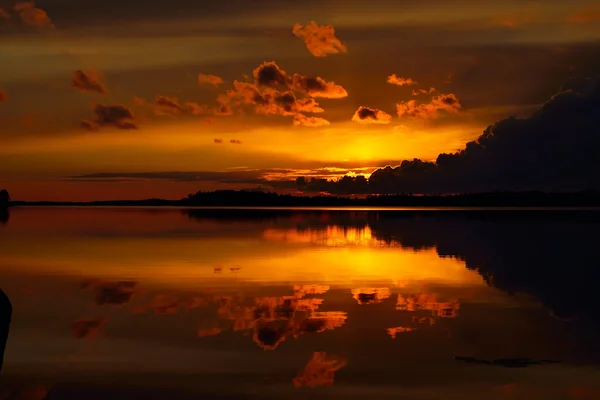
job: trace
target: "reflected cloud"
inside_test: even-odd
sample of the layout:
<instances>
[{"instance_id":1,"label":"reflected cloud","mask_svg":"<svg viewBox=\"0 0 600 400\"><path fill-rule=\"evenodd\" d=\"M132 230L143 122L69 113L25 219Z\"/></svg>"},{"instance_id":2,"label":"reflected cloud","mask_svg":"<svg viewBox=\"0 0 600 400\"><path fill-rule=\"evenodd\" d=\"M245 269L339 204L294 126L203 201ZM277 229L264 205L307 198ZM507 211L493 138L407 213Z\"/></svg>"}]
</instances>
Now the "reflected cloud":
<instances>
[{"instance_id":1,"label":"reflected cloud","mask_svg":"<svg viewBox=\"0 0 600 400\"><path fill-rule=\"evenodd\" d=\"M348 315L344 312L317 312L318 308L322 305L324 299L316 298L304 298L308 295L321 294L327 291L329 287L322 285L308 285L304 286L294 286L294 296L250 298L221 297L217 299L218 304L217 315L219 321L232 321L231 330L236 331L252 331L253 341L261 348L265 350L275 350L288 336L296 339L303 334L318 333L339 328L345 323Z\"/></svg>"},{"instance_id":2,"label":"reflected cloud","mask_svg":"<svg viewBox=\"0 0 600 400\"><path fill-rule=\"evenodd\" d=\"M93 289L95 293L95 303L98 305L122 305L130 302L133 297L137 283L133 281L105 282L104 283L98 280L89 280L82 282L81 287L84 289Z\"/></svg>"},{"instance_id":3,"label":"reflected cloud","mask_svg":"<svg viewBox=\"0 0 600 400\"><path fill-rule=\"evenodd\" d=\"M391 292L389 288L361 288L357 289L353 289L351 290L353 297L358 303L362 305L369 304L375 304L380 303L391 296Z\"/></svg>"},{"instance_id":4,"label":"reflected cloud","mask_svg":"<svg viewBox=\"0 0 600 400\"><path fill-rule=\"evenodd\" d=\"M293 383L296 388L304 386L312 388L319 386L329 386L333 385L335 377L335 373L346 365L347 363L346 359L335 356L329 356L324 352L314 352L308 363L300 373L293 379Z\"/></svg>"},{"instance_id":5,"label":"reflected cloud","mask_svg":"<svg viewBox=\"0 0 600 400\"><path fill-rule=\"evenodd\" d=\"M423 310L431 311L432 317L443 318L452 318L457 316L460 308L460 304L458 301L442 302L437 301L437 295L432 293L421 293L423 294L410 295L406 296L398 295L396 307L396 310L413 312Z\"/></svg>"},{"instance_id":6,"label":"reflected cloud","mask_svg":"<svg viewBox=\"0 0 600 400\"><path fill-rule=\"evenodd\" d=\"M406 327L395 327L393 328L389 328L386 330L388 334L392 339L396 339L397 335L402 333L411 332L416 330L416 328Z\"/></svg>"},{"instance_id":7,"label":"reflected cloud","mask_svg":"<svg viewBox=\"0 0 600 400\"><path fill-rule=\"evenodd\" d=\"M92 339L97 336L99 332L101 327L109 320L103 316L99 318L92 318L82 319L72 322L71 326L72 334L75 339Z\"/></svg>"}]
</instances>

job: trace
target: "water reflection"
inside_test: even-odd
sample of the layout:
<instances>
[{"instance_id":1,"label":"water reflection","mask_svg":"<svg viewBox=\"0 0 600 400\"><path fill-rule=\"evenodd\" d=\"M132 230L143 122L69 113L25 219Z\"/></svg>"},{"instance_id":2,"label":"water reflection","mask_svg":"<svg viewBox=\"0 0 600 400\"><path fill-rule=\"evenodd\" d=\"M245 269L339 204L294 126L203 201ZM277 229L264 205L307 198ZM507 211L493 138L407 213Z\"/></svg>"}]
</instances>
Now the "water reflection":
<instances>
[{"instance_id":1,"label":"water reflection","mask_svg":"<svg viewBox=\"0 0 600 400\"><path fill-rule=\"evenodd\" d=\"M52 396L83 385L98 388L112 387L163 390L170 399L176 389L191 393L227 393L237 398L262 398L264 390L289 399L304 386L316 391L330 385L336 398L358 390L359 398L399 397L464 398L465 394L492 397L509 389L520 391L523 383L536 386L540 376L553 383L553 395L540 385L539 398L568 396L576 385L596 394L599 362L597 282L600 274L595 261L595 234L600 218L595 212L339 212L279 210L247 212L225 210L14 209L10 222L0 230L0 276L13 302L16 316L7 352L5 374L10 381L53 381ZM489 373L483 366L532 366L541 374L507 375ZM587 373L578 375L571 369L585 365ZM432 384L431 374L440 377Z\"/></svg>"}]
</instances>

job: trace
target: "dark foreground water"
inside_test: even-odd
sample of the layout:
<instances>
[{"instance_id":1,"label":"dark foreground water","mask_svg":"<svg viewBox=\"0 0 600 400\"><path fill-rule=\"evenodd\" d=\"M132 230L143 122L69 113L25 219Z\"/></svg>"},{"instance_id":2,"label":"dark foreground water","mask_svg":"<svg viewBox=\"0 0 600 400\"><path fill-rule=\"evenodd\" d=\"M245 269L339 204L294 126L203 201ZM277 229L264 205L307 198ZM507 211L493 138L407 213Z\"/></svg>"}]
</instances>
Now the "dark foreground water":
<instances>
[{"instance_id":1,"label":"dark foreground water","mask_svg":"<svg viewBox=\"0 0 600 400\"><path fill-rule=\"evenodd\" d=\"M598 260L600 213L592 211L408 211L206 210L103 208L15 208L0 226L0 286L13 302L13 317L0 384L0 399L210 399L215 398L248 399L600 399L600 264Z\"/></svg>"}]
</instances>

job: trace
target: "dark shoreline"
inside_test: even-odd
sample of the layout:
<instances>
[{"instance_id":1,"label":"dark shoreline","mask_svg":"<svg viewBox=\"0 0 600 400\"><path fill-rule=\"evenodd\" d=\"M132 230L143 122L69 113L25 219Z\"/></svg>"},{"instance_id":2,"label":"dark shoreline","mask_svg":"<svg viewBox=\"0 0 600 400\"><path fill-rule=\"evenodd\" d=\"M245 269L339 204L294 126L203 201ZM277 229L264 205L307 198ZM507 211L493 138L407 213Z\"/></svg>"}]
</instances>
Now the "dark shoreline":
<instances>
[{"instance_id":1,"label":"dark shoreline","mask_svg":"<svg viewBox=\"0 0 600 400\"><path fill-rule=\"evenodd\" d=\"M42 206L65 207L72 206L83 207L90 206L159 207L221 207L226 208L271 207L283 208L298 207L314 208L325 207L426 207L473 208L491 207L498 208L523 207L548 208L565 208L600 207L600 192L593 191L574 193L511 192L484 193L452 195L429 195L425 196L409 195L387 195L369 196L362 198L323 196L310 197L306 196L281 195L273 193L246 191L216 191L214 192L198 192L180 200L151 199L135 200L120 200L77 202L32 201L11 201L8 205L12 207L29 206Z\"/></svg>"}]
</instances>

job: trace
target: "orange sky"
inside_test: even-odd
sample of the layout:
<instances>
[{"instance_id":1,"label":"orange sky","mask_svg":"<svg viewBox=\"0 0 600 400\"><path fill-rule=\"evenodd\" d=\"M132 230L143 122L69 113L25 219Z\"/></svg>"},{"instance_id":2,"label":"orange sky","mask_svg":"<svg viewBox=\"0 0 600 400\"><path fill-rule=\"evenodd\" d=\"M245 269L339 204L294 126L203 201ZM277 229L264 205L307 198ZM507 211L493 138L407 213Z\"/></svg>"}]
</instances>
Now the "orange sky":
<instances>
[{"instance_id":1,"label":"orange sky","mask_svg":"<svg viewBox=\"0 0 600 400\"><path fill-rule=\"evenodd\" d=\"M90 200L94 199L179 198L200 189L263 187L271 179L293 179L301 175L333 178L347 173L368 174L378 167L397 164L404 159L434 160L439 153L458 150L497 120L513 114L525 116L555 93L569 76L598 70L599 10L594 1L440 1L423 2L374 0L368 3L353 1L262 2L257 5L237 0L203 3L184 1L174 8L159 1L118 3L114 0L93 4L55 0L16 4L0 0L0 140L0 183L18 200Z\"/></svg>"}]
</instances>

